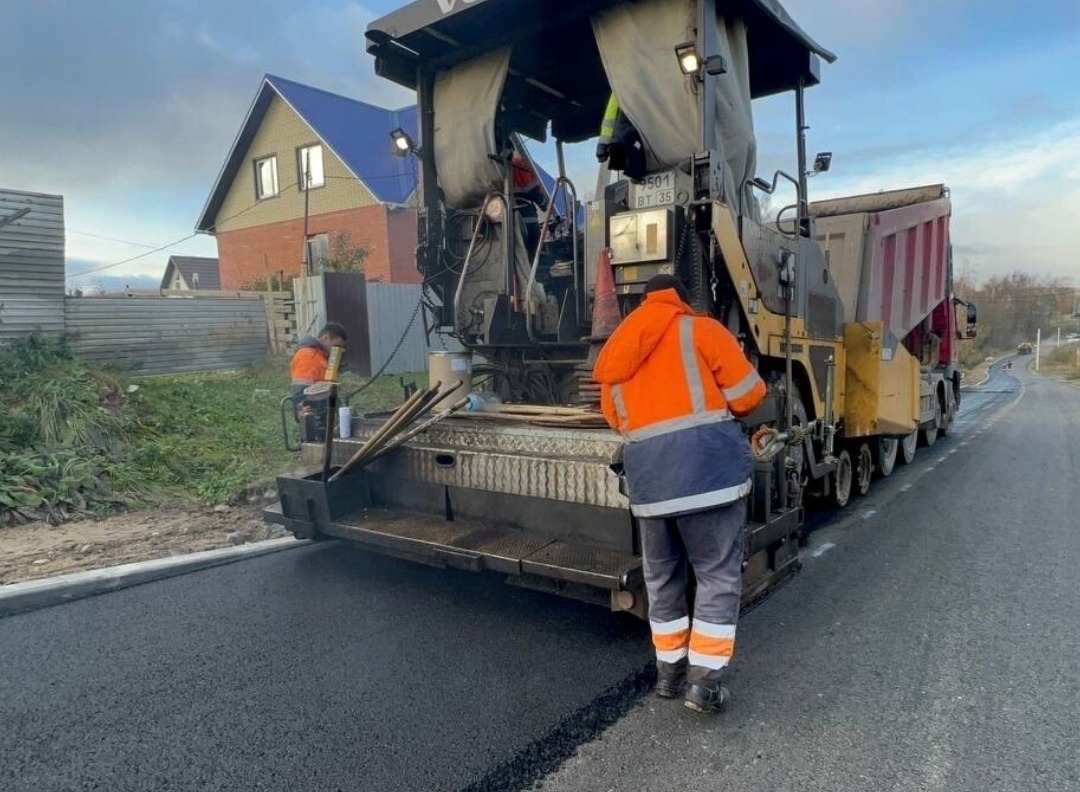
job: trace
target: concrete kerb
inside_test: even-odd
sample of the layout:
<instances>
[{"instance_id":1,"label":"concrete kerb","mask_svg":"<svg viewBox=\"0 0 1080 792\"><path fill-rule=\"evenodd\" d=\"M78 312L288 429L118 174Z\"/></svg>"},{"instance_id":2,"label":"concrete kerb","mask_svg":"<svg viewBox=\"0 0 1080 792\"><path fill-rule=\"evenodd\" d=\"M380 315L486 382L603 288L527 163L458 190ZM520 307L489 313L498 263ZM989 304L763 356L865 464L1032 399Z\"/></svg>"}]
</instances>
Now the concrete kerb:
<instances>
[{"instance_id":1,"label":"concrete kerb","mask_svg":"<svg viewBox=\"0 0 1080 792\"><path fill-rule=\"evenodd\" d=\"M75 573L44 579L0 586L0 618L65 603L146 583L304 546L310 542L288 537L257 543L135 563Z\"/></svg>"},{"instance_id":2,"label":"concrete kerb","mask_svg":"<svg viewBox=\"0 0 1080 792\"><path fill-rule=\"evenodd\" d=\"M961 386L961 390L970 390L980 387L988 382L992 376L991 371L992 367L1016 355L1009 353L993 360L987 367L987 375L979 382L971 385L963 384Z\"/></svg>"}]
</instances>

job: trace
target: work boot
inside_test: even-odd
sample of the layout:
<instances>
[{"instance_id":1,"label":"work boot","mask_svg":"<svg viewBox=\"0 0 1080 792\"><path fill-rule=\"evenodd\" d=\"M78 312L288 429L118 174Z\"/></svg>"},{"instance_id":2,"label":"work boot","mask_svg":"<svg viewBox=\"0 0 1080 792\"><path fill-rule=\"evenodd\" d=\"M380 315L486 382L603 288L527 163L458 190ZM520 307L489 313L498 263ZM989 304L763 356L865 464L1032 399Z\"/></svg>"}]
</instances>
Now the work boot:
<instances>
[{"instance_id":1,"label":"work boot","mask_svg":"<svg viewBox=\"0 0 1080 792\"><path fill-rule=\"evenodd\" d=\"M658 697L666 699L674 699L681 695L685 689L687 666L687 661L685 658L674 663L669 663L657 660L657 667L658 677L655 692Z\"/></svg>"},{"instance_id":2,"label":"work boot","mask_svg":"<svg viewBox=\"0 0 1080 792\"><path fill-rule=\"evenodd\" d=\"M705 675L695 674L686 692L684 699L685 707L699 713L711 713L719 711L730 698L730 693L725 684L727 674L711 672Z\"/></svg>"}]
</instances>

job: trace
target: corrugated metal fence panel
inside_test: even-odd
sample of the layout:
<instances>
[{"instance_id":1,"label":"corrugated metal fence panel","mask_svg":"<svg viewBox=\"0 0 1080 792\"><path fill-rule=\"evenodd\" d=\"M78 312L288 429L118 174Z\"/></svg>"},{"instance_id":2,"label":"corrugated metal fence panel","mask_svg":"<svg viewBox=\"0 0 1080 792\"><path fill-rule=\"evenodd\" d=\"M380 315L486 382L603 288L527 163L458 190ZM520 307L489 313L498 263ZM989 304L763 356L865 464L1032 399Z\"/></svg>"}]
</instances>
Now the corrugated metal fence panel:
<instances>
[{"instance_id":1,"label":"corrugated metal fence panel","mask_svg":"<svg viewBox=\"0 0 1080 792\"><path fill-rule=\"evenodd\" d=\"M33 330L39 330L50 335L60 335L64 329L64 306L65 274L63 197L59 196L0 189L0 341L24 335Z\"/></svg>"},{"instance_id":2,"label":"corrugated metal fence panel","mask_svg":"<svg viewBox=\"0 0 1080 792\"><path fill-rule=\"evenodd\" d=\"M267 357L269 349L265 304L260 299L133 297L72 297L65 300L67 330L75 353L85 359L106 363L140 374L149 375L237 369Z\"/></svg>"},{"instance_id":3,"label":"corrugated metal fence panel","mask_svg":"<svg viewBox=\"0 0 1080 792\"><path fill-rule=\"evenodd\" d=\"M377 370L383 365L398 343L414 315L421 298L422 287L418 285L373 283L368 283L367 300L368 318L370 337L372 371ZM425 371L427 367L428 346L424 331L422 316L417 315L410 332L385 373L398 374Z\"/></svg>"}]
</instances>

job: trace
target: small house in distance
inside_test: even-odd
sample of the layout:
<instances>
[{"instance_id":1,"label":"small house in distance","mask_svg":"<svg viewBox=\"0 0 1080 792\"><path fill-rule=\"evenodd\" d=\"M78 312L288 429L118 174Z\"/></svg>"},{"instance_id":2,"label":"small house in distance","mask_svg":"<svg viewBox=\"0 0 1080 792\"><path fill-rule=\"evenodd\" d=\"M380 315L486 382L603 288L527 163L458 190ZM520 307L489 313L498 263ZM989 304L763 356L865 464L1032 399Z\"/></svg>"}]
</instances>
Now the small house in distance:
<instances>
[{"instance_id":1,"label":"small house in distance","mask_svg":"<svg viewBox=\"0 0 1080 792\"><path fill-rule=\"evenodd\" d=\"M161 290L186 291L216 291L221 289L221 282L218 259L205 257L179 256L170 256L160 286Z\"/></svg>"}]
</instances>

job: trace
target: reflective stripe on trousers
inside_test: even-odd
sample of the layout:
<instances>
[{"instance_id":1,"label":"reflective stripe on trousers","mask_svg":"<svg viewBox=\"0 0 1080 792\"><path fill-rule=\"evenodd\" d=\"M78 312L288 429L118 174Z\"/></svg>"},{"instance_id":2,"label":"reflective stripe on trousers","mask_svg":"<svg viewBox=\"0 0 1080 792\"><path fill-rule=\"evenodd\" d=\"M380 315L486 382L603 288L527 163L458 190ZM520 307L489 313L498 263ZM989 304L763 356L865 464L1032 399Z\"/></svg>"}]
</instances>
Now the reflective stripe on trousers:
<instances>
[{"instance_id":1,"label":"reflective stripe on trousers","mask_svg":"<svg viewBox=\"0 0 1080 792\"><path fill-rule=\"evenodd\" d=\"M649 617L658 661L675 662L684 657L690 658L689 681L709 684L728 664L733 654L741 593L741 573L746 507L742 500L723 507L672 519L640 519L643 562L650 609ZM694 616L690 621L686 596L687 562L693 568L697 581Z\"/></svg>"}]
</instances>

